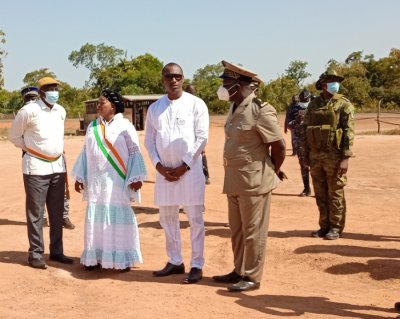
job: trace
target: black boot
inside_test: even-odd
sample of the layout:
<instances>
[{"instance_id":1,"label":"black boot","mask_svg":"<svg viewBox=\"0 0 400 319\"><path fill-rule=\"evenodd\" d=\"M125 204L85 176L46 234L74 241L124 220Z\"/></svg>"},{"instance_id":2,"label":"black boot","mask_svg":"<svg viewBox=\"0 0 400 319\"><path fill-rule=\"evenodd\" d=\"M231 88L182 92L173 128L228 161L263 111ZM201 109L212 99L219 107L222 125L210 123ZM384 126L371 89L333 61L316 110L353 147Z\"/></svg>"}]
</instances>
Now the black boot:
<instances>
[{"instance_id":1,"label":"black boot","mask_svg":"<svg viewBox=\"0 0 400 319\"><path fill-rule=\"evenodd\" d=\"M311 194L311 192L309 180L309 175L308 171L302 174L302 178L304 187L304 189L300 194L299 196L303 197L310 196Z\"/></svg>"}]
</instances>

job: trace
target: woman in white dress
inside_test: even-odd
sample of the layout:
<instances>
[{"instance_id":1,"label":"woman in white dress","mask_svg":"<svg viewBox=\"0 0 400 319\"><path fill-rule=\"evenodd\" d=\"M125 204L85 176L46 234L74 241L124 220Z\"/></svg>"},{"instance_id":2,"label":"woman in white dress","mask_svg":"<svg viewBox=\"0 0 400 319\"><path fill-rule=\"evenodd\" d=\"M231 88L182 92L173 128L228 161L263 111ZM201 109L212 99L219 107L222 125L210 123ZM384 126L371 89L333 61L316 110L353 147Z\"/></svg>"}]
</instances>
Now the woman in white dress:
<instances>
[{"instance_id":1,"label":"woman in white dress","mask_svg":"<svg viewBox=\"0 0 400 319\"><path fill-rule=\"evenodd\" d=\"M87 202L84 242L84 250L81 256L81 262L87 271L99 268L112 268L122 271L129 271L133 264L143 262L141 253L138 228L136 218L131 206L131 201L140 201L140 189L147 174L140 148L137 134L135 128L127 119L123 118L124 104L121 95L109 89L102 90L97 106L98 118L88 125L84 146L73 168L72 175L76 179L75 190L79 193L83 191L84 197Z\"/></svg>"}]
</instances>

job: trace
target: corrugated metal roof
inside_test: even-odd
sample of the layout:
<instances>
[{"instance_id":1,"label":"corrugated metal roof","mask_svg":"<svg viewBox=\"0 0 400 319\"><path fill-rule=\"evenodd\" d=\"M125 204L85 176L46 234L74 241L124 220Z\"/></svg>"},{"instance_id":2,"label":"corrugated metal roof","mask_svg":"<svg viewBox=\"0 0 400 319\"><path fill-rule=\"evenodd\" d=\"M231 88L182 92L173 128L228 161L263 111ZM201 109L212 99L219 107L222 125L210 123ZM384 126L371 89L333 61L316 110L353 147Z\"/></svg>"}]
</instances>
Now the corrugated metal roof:
<instances>
[{"instance_id":1,"label":"corrugated metal roof","mask_svg":"<svg viewBox=\"0 0 400 319\"><path fill-rule=\"evenodd\" d=\"M123 95L123 98L126 100L131 101L135 101L156 100L160 99L160 98L165 95L160 95L155 94L151 95ZM99 99L93 99L85 101L85 103L94 102L95 102Z\"/></svg>"}]
</instances>

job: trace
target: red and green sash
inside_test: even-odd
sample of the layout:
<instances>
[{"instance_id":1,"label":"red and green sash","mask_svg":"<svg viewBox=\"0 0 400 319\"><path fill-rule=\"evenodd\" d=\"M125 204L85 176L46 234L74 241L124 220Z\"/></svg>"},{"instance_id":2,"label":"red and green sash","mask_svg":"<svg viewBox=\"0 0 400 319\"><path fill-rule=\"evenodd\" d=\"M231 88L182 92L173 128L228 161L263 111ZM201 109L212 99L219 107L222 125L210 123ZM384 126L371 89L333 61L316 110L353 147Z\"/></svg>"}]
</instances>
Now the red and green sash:
<instances>
[{"instance_id":1,"label":"red and green sash","mask_svg":"<svg viewBox=\"0 0 400 319\"><path fill-rule=\"evenodd\" d=\"M105 132L105 127L102 121L98 117L98 119L93 121L93 128L95 137L98 145L100 149L110 164L121 177L122 179L126 179L127 170L124 163L121 158L117 151L111 143L107 140ZM101 139L99 132L99 125L102 132L104 143ZM106 151L108 147L109 151Z\"/></svg>"}]
</instances>

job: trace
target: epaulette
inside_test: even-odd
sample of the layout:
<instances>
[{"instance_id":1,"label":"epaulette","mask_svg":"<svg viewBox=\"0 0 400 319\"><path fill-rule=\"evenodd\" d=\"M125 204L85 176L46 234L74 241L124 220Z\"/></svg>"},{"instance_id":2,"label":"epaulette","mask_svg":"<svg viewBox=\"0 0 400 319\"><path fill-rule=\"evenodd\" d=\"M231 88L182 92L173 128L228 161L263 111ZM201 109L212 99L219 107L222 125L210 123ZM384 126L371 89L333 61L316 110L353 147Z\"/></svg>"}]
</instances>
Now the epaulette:
<instances>
[{"instance_id":1,"label":"epaulette","mask_svg":"<svg viewBox=\"0 0 400 319\"><path fill-rule=\"evenodd\" d=\"M258 98L256 96L254 99L253 97L253 102L259 106L261 108L262 108L269 103L263 102Z\"/></svg>"},{"instance_id":2,"label":"epaulette","mask_svg":"<svg viewBox=\"0 0 400 319\"><path fill-rule=\"evenodd\" d=\"M341 99L347 102L350 102L350 100L346 97L342 95Z\"/></svg>"}]
</instances>

